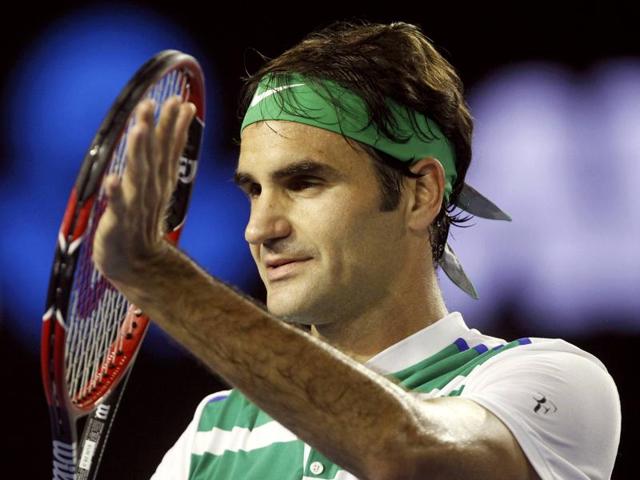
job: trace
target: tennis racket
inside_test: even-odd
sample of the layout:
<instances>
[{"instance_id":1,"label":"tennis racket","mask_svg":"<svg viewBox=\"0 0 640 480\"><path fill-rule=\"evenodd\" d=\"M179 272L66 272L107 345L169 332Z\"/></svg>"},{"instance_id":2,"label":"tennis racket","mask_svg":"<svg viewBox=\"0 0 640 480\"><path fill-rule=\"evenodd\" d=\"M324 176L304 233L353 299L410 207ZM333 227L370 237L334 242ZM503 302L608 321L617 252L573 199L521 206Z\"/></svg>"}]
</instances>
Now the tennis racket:
<instances>
[{"instance_id":1,"label":"tennis racket","mask_svg":"<svg viewBox=\"0 0 640 480\"><path fill-rule=\"evenodd\" d=\"M122 176L126 163L126 146L128 134L135 122L134 109L144 98L154 99L156 123L164 101L176 95L194 104L197 111L189 127L187 143L181 155L179 177L167 214L167 239L175 244L182 230L197 165L204 126L205 104L205 87L201 68L193 57L174 50L166 50L159 53L140 68L121 92L100 127L87 152L70 195L58 235L42 327L41 360L42 377L50 414L53 454L53 479L77 480L95 479L108 434L134 361L149 323L149 318L123 297L97 270L92 261L93 238L100 219L106 208L107 200L103 185L104 175L113 174Z\"/></svg>"}]
</instances>

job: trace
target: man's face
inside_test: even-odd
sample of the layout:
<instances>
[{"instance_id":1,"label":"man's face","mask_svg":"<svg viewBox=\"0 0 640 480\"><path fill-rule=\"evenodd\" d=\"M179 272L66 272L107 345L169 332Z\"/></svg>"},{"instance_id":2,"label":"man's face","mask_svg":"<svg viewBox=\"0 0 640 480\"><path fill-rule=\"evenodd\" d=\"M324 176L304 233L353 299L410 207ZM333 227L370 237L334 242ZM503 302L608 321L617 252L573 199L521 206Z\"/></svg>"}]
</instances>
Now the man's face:
<instances>
[{"instance_id":1,"label":"man's face","mask_svg":"<svg viewBox=\"0 0 640 480\"><path fill-rule=\"evenodd\" d=\"M405 244L407 236L403 200L396 211L380 212L380 192L372 160L360 149L347 143L341 135L314 127L287 121L263 121L251 125L243 130L236 181L250 198L251 214L244 234L267 291L267 307L271 313L300 323L313 324L330 323L342 317L360 315L375 307L382 296L391 294L395 279L402 274L399 267L406 252Z\"/></svg>"}]
</instances>

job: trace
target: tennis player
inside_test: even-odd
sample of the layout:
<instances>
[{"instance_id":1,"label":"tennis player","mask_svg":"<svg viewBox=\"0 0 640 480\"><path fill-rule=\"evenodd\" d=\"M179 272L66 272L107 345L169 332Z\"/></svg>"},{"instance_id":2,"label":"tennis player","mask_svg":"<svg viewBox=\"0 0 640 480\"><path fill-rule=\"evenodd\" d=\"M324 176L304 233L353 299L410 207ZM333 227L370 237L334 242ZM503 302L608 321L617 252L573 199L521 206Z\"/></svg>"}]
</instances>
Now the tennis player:
<instances>
[{"instance_id":1,"label":"tennis player","mask_svg":"<svg viewBox=\"0 0 640 480\"><path fill-rule=\"evenodd\" d=\"M464 181L471 158L472 121L457 74L416 26L404 23L374 24L338 23L314 33L247 78L236 181L252 205L245 237L267 291L267 310L206 273L162 238L163 214L177 179L177 166L193 107L173 101L167 104L155 129L151 103L141 104L128 146L129 161L122 183L111 177L105 181L110 200L94 243L95 261L103 273L131 300L195 356L228 381L232 389L210 395L199 404L189 425L161 462L153 479L507 479L605 479L611 476L620 436L620 404L615 384L602 363L592 355L560 339L523 338L506 341L469 328L458 311L448 312L438 285L437 271L440 267L459 287L475 296L475 290L447 242L449 227L464 220L454 214L455 206L486 218L509 218Z\"/></svg>"}]
</instances>

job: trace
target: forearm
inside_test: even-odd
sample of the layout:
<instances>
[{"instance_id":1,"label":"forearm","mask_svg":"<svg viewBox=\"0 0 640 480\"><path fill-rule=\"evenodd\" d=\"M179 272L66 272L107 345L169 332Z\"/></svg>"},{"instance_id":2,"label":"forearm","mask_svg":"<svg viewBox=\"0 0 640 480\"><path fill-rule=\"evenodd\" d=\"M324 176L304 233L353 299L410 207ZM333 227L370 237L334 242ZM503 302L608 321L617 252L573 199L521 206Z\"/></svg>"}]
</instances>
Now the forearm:
<instances>
[{"instance_id":1,"label":"forearm","mask_svg":"<svg viewBox=\"0 0 640 480\"><path fill-rule=\"evenodd\" d=\"M194 111L193 106L170 100L164 106L158 125L154 128L154 108L150 102L143 102L138 109L135 126L129 134L127 147L128 163L121 182L115 174L106 178L104 186L110 201L95 233L93 259L100 272L171 335L212 369L244 393L261 408L307 443L324 453L336 463L363 479L416 478L523 478L527 460L516 451L516 462L508 461L505 452L515 452L513 436L497 419L473 402L456 399L443 399L421 402L390 381L366 368L325 343L269 315L255 304L209 276L186 257L163 240L164 212L178 179L178 158L185 145L187 128Z\"/></svg>"},{"instance_id":2,"label":"forearm","mask_svg":"<svg viewBox=\"0 0 640 480\"><path fill-rule=\"evenodd\" d=\"M386 456L393 454L390 445L403 445L402 435L412 435L415 423L405 392L398 386L371 371L325 343L269 315L257 305L211 277L176 249L170 247L161 255L140 263L127 280L115 282L118 288L167 332L213 370L242 392L261 408L302 439L354 474L368 479L372 470L383 473Z\"/></svg>"}]
</instances>

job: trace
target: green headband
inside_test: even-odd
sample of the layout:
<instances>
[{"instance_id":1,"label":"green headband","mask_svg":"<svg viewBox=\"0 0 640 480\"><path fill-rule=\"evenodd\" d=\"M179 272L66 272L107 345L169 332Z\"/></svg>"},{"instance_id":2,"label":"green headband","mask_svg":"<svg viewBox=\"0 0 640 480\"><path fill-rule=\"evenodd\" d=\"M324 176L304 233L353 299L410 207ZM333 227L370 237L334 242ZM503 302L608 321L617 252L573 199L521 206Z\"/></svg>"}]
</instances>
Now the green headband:
<instances>
[{"instance_id":1,"label":"green headband","mask_svg":"<svg viewBox=\"0 0 640 480\"><path fill-rule=\"evenodd\" d=\"M278 81L283 77L268 75L262 78L242 122L241 131L250 124L265 120L283 120L301 123L338 133L375 148L403 162L413 162L426 157L434 157L442 164L445 174L445 191L444 196L447 204L457 175L455 165L455 154L451 144L434 121L415 111L412 119L411 110L390 99L387 102L392 112L395 135L407 141L403 143L395 142L382 134L369 118L366 105L360 96L332 81L327 80L311 79L298 74L287 74L285 85ZM321 94L313 85L323 87L325 95Z\"/></svg>"}]
</instances>

